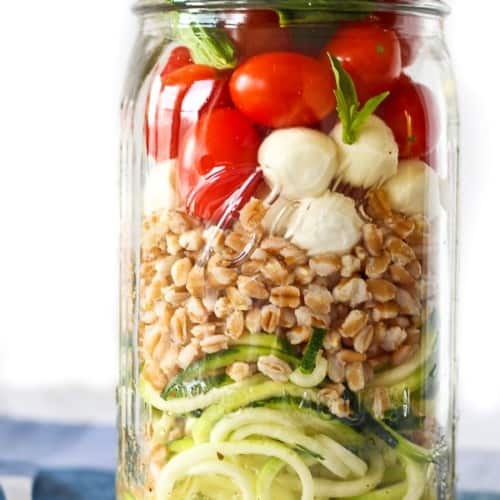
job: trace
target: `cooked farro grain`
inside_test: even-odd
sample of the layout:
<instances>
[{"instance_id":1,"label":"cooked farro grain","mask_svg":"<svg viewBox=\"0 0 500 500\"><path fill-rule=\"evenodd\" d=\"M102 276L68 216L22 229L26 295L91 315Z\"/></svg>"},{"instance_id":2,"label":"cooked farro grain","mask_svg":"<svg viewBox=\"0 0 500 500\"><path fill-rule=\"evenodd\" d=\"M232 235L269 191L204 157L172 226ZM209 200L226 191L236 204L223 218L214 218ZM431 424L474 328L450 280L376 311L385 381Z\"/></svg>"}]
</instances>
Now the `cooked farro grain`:
<instances>
[{"instance_id":1,"label":"cooked farro grain","mask_svg":"<svg viewBox=\"0 0 500 500\"><path fill-rule=\"evenodd\" d=\"M283 307L296 308L300 306L301 296L300 289L294 286L279 286L271 289L271 293L270 302L276 306Z\"/></svg>"},{"instance_id":2,"label":"cooked farro grain","mask_svg":"<svg viewBox=\"0 0 500 500\"><path fill-rule=\"evenodd\" d=\"M273 355L267 356L261 356L258 360L257 365L257 369L263 374L272 380L278 382L287 382L292 371L291 367L287 363Z\"/></svg>"}]
</instances>

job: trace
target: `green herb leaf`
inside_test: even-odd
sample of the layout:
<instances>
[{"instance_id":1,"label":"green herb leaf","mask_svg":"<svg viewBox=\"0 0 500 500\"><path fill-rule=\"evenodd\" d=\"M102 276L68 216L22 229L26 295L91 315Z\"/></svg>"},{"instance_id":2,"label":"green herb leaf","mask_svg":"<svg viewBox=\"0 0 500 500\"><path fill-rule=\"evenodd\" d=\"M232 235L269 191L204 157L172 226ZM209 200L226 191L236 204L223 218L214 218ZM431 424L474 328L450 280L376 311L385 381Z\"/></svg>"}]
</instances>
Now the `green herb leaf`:
<instances>
[{"instance_id":1,"label":"green herb leaf","mask_svg":"<svg viewBox=\"0 0 500 500\"><path fill-rule=\"evenodd\" d=\"M377 110L380 105L391 93L387 91L379 95L368 100L360 111L358 112L353 121L353 127L355 130L360 128L373 113Z\"/></svg>"},{"instance_id":2,"label":"green herb leaf","mask_svg":"<svg viewBox=\"0 0 500 500\"><path fill-rule=\"evenodd\" d=\"M230 38L224 31L214 28L208 28L201 26L199 23L193 22L188 26L182 26L178 28L178 34L181 41L189 47L194 61L199 64L205 64L213 67L217 69L233 69L237 64L236 50Z\"/></svg>"},{"instance_id":3,"label":"green herb leaf","mask_svg":"<svg viewBox=\"0 0 500 500\"><path fill-rule=\"evenodd\" d=\"M389 96L390 92L385 92L368 100L361 109L359 100L355 85L350 75L343 67L341 62L335 57L328 53L329 58L336 82L336 90L334 91L337 101L337 108L338 114L343 126L343 141L348 144L352 144L356 142L359 130L366 122L368 118L372 115L384 100Z\"/></svg>"},{"instance_id":4,"label":"green herb leaf","mask_svg":"<svg viewBox=\"0 0 500 500\"><path fill-rule=\"evenodd\" d=\"M277 10L280 20L280 27L286 27L304 24L325 23L338 23L348 21L362 21L367 15L363 13L337 12L329 10L313 10L309 9L305 10L295 9L292 10L284 9Z\"/></svg>"}]
</instances>

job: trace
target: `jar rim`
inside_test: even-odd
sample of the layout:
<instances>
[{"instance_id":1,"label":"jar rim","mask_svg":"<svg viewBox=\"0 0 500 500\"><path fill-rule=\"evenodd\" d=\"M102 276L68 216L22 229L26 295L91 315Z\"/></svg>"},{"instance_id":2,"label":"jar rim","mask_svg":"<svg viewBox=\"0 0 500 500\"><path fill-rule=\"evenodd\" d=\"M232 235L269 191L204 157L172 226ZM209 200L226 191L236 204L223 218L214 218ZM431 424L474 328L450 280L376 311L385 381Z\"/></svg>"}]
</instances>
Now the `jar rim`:
<instances>
[{"instance_id":1,"label":"jar rim","mask_svg":"<svg viewBox=\"0 0 500 500\"><path fill-rule=\"evenodd\" d=\"M302 0L302 5L297 1L291 9L289 0L138 0L134 7L134 12L141 13L150 11L189 10L219 10L232 9L255 8L298 10L335 10L341 12L359 12L375 10L380 11L391 11L404 13L423 14L442 16L449 15L451 8L442 0L326 0Z\"/></svg>"}]
</instances>

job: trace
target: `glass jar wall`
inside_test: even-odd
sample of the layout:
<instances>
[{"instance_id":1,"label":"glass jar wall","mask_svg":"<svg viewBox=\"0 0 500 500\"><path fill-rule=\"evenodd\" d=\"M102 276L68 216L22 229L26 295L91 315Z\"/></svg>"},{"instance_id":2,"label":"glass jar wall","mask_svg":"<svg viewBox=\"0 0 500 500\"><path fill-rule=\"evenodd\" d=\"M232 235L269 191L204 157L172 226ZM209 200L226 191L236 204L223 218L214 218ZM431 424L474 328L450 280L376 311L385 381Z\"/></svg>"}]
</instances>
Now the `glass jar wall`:
<instances>
[{"instance_id":1,"label":"glass jar wall","mask_svg":"<svg viewBox=\"0 0 500 500\"><path fill-rule=\"evenodd\" d=\"M120 447L117 489L119 499L302 500L345 498L454 499L454 318L457 167L457 116L453 79L442 30L445 5L435 1L295 1L142 3L136 8L141 28L133 54L122 107L121 376L118 390Z\"/></svg>"}]
</instances>

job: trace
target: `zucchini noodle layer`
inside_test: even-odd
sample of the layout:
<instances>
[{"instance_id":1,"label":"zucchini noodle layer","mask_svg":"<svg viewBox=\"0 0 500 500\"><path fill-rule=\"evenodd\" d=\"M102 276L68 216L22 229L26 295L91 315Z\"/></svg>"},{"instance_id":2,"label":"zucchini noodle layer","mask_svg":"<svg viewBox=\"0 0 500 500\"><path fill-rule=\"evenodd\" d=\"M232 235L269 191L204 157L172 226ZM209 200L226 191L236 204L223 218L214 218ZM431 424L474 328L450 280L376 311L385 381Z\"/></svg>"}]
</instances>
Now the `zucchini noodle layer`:
<instances>
[{"instance_id":1,"label":"zucchini noodle layer","mask_svg":"<svg viewBox=\"0 0 500 500\"><path fill-rule=\"evenodd\" d=\"M282 445L270 440L246 440L239 442L232 442L216 444L208 443L199 445L174 457L161 471L158 479L157 490L157 500L165 500L170 499L176 482L188 475L193 466L208 461L224 461L226 457L245 455L262 455L280 459L295 471L300 480L302 493L301 500L314 500L314 487L313 480L310 470L304 463L297 453Z\"/></svg>"}]
</instances>

